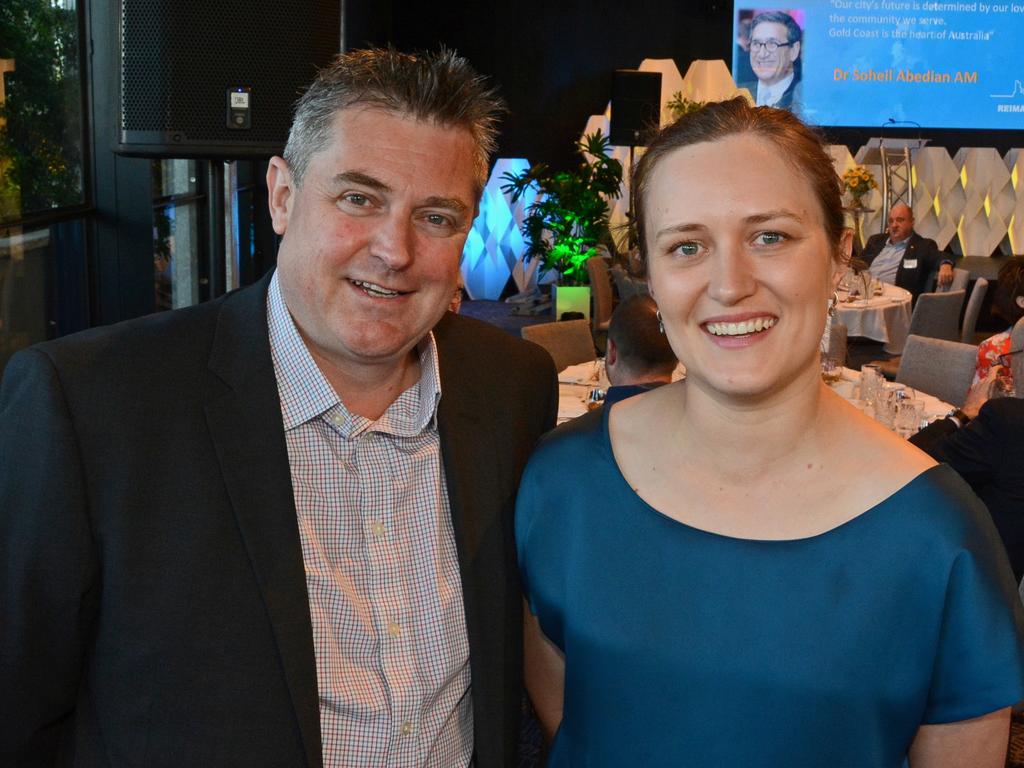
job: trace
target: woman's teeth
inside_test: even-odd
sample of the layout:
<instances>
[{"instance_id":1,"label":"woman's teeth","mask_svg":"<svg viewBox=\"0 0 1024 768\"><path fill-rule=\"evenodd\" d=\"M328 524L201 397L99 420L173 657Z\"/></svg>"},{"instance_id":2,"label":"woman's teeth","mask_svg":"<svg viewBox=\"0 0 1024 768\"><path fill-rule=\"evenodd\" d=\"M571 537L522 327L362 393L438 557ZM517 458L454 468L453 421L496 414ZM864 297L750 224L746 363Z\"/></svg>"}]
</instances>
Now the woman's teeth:
<instances>
[{"instance_id":1,"label":"woman's teeth","mask_svg":"<svg viewBox=\"0 0 1024 768\"><path fill-rule=\"evenodd\" d=\"M776 319L771 317L759 317L759 318L736 322L722 322L708 323L706 326L708 331L712 334L718 336L732 336L745 335L766 330L771 327L776 323Z\"/></svg>"},{"instance_id":2,"label":"woman's teeth","mask_svg":"<svg viewBox=\"0 0 1024 768\"><path fill-rule=\"evenodd\" d=\"M391 290L383 287L376 284L357 280L352 280L353 284L361 288L367 293L373 296L382 297L394 297L401 294L397 291Z\"/></svg>"}]
</instances>

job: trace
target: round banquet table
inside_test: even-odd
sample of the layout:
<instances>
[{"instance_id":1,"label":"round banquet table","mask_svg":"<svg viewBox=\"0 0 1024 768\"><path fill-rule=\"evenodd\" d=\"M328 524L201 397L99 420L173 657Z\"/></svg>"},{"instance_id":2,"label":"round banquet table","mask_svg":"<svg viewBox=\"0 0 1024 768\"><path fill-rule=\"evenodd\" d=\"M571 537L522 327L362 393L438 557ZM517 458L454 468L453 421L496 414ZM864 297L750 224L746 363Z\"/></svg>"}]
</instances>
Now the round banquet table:
<instances>
[{"instance_id":1,"label":"round banquet table","mask_svg":"<svg viewBox=\"0 0 1024 768\"><path fill-rule=\"evenodd\" d=\"M894 285L883 283L883 293L868 299L859 298L853 301L848 301L848 294L842 290L838 291L839 301L836 308L836 316L848 327L848 337L863 337L882 342L884 351L889 354L896 355L902 354L910 325L912 296L909 292Z\"/></svg>"}]
</instances>

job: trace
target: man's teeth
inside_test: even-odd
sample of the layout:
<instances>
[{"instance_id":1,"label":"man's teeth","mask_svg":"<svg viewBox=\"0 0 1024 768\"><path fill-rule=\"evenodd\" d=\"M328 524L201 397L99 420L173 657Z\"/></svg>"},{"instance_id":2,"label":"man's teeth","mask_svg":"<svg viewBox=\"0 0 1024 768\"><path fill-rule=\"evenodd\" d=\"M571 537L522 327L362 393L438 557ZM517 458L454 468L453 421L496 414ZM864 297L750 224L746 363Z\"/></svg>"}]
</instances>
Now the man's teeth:
<instances>
[{"instance_id":1,"label":"man's teeth","mask_svg":"<svg viewBox=\"0 0 1024 768\"><path fill-rule=\"evenodd\" d=\"M385 288L379 285L365 281L353 280L353 283L372 295L384 297L391 297L398 296L399 292Z\"/></svg>"},{"instance_id":2,"label":"man's teeth","mask_svg":"<svg viewBox=\"0 0 1024 768\"><path fill-rule=\"evenodd\" d=\"M776 323L776 319L771 317L759 317L759 318L738 322L719 322L707 324L707 330L714 335L723 336L734 336L750 334L771 328Z\"/></svg>"}]
</instances>

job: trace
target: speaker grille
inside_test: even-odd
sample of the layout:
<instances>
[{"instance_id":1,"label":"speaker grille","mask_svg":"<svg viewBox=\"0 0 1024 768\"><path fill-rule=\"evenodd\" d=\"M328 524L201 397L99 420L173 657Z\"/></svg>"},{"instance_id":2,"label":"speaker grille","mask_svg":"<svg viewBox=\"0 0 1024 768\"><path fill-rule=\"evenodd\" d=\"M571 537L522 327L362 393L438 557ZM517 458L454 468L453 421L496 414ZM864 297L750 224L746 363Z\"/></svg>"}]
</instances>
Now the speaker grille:
<instances>
[{"instance_id":1,"label":"speaker grille","mask_svg":"<svg viewBox=\"0 0 1024 768\"><path fill-rule=\"evenodd\" d=\"M196 0L121 0L121 112L122 148L135 149L134 154L146 154L146 144L153 144L153 154L168 154L161 146L166 143L180 144L183 151L169 153L186 157L208 145L209 151L221 151L224 146L278 148L284 146L294 101L315 76L317 68L329 62L339 49L339 2L326 0L307 2L283 2L279 0L222 0L215 2ZM251 86L251 129L239 131L226 128L226 104L228 88Z\"/></svg>"}]
</instances>

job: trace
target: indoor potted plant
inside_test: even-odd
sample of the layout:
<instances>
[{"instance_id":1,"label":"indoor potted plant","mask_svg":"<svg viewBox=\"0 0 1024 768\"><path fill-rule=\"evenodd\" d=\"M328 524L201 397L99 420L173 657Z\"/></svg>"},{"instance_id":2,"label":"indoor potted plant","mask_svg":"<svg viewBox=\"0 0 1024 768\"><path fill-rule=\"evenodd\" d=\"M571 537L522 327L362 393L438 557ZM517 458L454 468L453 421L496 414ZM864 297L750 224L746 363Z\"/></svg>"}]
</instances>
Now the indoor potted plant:
<instances>
[{"instance_id":1,"label":"indoor potted plant","mask_svg":"<svg viewBox=\"0 0 1024 768\"><path fill-rule=\"evenodd\" d=\"M557 270L559 277L555 292L555 317L559 319L564 311L581 311L589 318L589 290L586 260L597 254L598 245L609 240L609 199L617 198L621 191L623 168L619 161L607 155L608 139L601 131L595 131L576 144L582 160L572 171L556 171L543 164L537 164L520 174L504 173L502 190L510 195L514 204L529 188L536 188L539 194L529 207L521 228L527 247L524 259L541 258L543 270ZM577 294L571 306L567 306L567 289L583 294L582 301Z\"/></svg>"}]
</instances>

